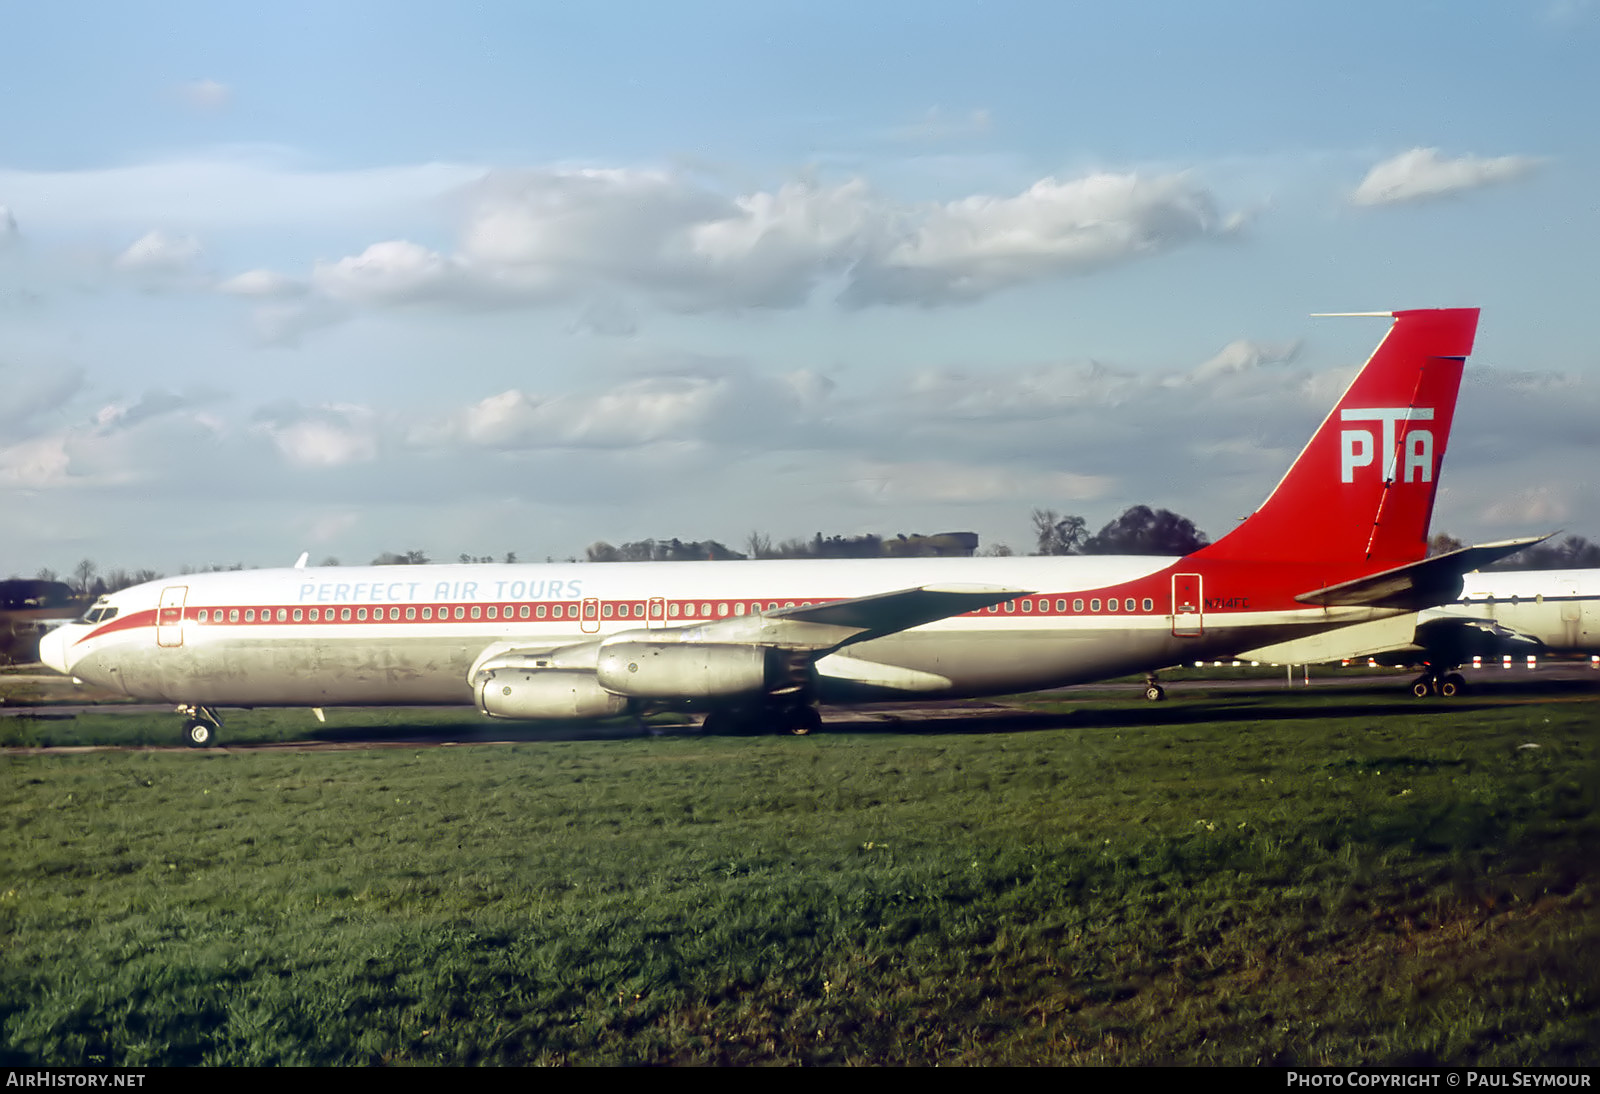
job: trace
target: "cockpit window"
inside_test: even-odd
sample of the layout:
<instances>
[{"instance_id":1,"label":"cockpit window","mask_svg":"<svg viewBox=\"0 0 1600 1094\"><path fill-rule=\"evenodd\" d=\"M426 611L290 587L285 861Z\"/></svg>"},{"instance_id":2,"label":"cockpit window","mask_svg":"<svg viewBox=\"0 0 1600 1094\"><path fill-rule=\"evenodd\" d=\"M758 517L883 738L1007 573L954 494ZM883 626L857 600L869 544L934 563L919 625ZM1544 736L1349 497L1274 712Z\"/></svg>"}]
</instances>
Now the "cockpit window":
<instances>
[{"instance_id":1,"label":"cockpit window","mask_svg":"<svg viewBox=\"0 0 1600 1094\"><path fill-rule=\"evenodd\" d=\"M111 620L116 617L118 611L117 607L96 606L87 611L83 618L84 622L95 624Z\"/></svg>"}]
</instances>

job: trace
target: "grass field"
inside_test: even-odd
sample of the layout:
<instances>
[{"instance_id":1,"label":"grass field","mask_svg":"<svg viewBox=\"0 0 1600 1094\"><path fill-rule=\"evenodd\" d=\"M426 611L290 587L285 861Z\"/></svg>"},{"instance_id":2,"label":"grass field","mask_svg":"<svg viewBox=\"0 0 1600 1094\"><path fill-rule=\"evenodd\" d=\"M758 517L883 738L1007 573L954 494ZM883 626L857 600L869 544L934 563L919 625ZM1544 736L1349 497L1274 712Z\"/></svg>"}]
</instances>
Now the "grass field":
<instances>
[{"instance_id":1,"label":"grass field","mask_svg":"<svg viewBox=\"0 0 1600 1094\"><path fill-rule=\"evenodd\" d=\"M8 1064L747 1063L895 1064L1250 1063L1595 1064L1600 1058L1599 696L1591 685L1545 696L1481 697L1434 707L1385 694L1195 691L1167 704L1103 698L1036 719L833 732L810 738L621 737L316 752L274 749L5 754L0 782L0 1061ZM324 736L483 731L472 714L334 714ZM170 742L174 718L106 715L7 730L65 741L138 730ZM224 740L263 739L314 726L302 712L233 715Z\"/></svg>"}]
</instances>

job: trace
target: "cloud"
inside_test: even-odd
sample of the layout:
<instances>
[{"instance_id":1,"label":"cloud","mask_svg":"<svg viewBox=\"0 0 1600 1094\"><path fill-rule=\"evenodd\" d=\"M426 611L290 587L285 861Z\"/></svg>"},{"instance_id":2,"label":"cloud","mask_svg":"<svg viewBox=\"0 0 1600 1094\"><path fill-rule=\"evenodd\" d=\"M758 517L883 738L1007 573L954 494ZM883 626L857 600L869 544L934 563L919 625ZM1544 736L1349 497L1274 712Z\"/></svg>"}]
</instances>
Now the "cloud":
<instances>
[{"instance_id":1,"label":"cloud","mask_svg":"<svg viewBox=\"0 0 1600 1094\"><path fill-rule=\"evenodd\" d=\"M332 263L317 262L310 281L321 293L333 300L349 303L381 304L414 302L442 298L463 290L470 276L460 262L407 241L399 240L372 244L360 256L348 257Z\"/></svg>"},{"instance_id":2,"label":"cloud","mask_svg":"<svg viewBox=\"0 0 1600 1094\"><path fill-rule=\"evenodd\" d=\"M377 458L380 446L378 415L369 408L346 404L333 404L305 408L292 402L263 407L254 417L253 432L268 438L289 464L302 469L325 469L372 462Z\"/></svg>"},{"instance_id":3,"label":"cloud","mask_svg":"<svg viewBox=\"0 0 1600 1094\"><path fill-rule=\"evenodd\" d=\"M84 370L76 365L26 370L0 362L0 388L5 394L0 400L0 431L14 435L28 432L35 420L60 409L82 390L84 385Z\"/></svg>"},{"instance_id":4,"label":"cloud","mask_svg":"<svg viewBox=\"0 0 1600 1094\"><path fill-rule=\"evenodd\" d=\"M212 277L203 265L204 253L199 241L191 235L157 229L147 233L111 260L110 271L121 281L147 293L172 293L204 290L210 287Z\"/></svg>"},{"instance_id":5,"label":"cloud","mask_svg":"<svg viewBox=\"0 0 1600 1094\"><path fill-rule=\"evenodd\" d=\"M842 299L849 305L910 304L925 306L975 300L1023 283L1087 274L1235 229L1235 220L1219 215L1213 197L1182 174L1145 178L1137 174L1098 173L1074 180L1042 179L1014 198L978 196L914 211L884 245L874 248L865 262L853 272Z\"/></svg>"},{"instance_id":6,"label":"cloud","mask_svg":"<svg viewBox=\"0 0 1600 1094\"><path fill-rule=\"evenodd\" d=\"M945 141L986 135L992 130L993 122L990 110L980 108L951 112L936 106L928 109L915 123L893 130L891 136L894 140L913 143Z\"/></svg>"},{"instance_id":7,"label":"cloud","mask_svg":"<svg viewBox=\"0 0 1600 1094\"><path fill-rule=\"evenodd\" d=\"M251 333L260 345L293 348L298 347L304 335L314 330L338 324L348 317L349 309L325 300L314 299L288 302L275 301L262 304L251 311L250 320Z\"/></svg>"},{"instance_id":8,"label":"cloud","mask_svg":"<svg viewBox=\"0 0 1600 1094\"><path fill-rule=\"evenodd\" d=\"M485 398L444 419L419 426L412 434L413 443L428 447L455 444L506 451L570 448L630 449L672 442L696 447L747 443L776 447L819 412L832 387L824 378L809 372L766 378L735 370L725 375L677 373L639 377L599 392L544 396L512 389Z\"/></svg>"},{"instance_id":9,"label":"cloud","mask_svg":"<svg viewBox=\"0 0 1600 1094\"><path fill-rule=\"evenodd\" d=\"M251 298L272 299L285 299L304 295L309 290L305 282L268 270L261 269L244 272L224 281L217 286L218 290L227 294Z\"/></svg>"},{"instance_id":10,"label":"cloud","mask_svg":"<svg viewBox=\"0 0 1600 1094\"><path fill-rule=\"evenodd\" d=\"M1048 471L1033 471L1015 466L979 465L938 460L908 463L868 462L860 464L853 470L853 484L860 498L889 506L925 502L953 504L983 504L1007 500L1025 503L1039 499L1062 501L1094 500L1107 494L1113 482L1107 477Z\"/></svg>"},{"instance_id":11,"label":"cloud","mask_svg":"<svg viewBox=\"0 0 1600 1094\"><path fill-rule=\"evenodd\" d=\"M1373 167L1349 198L1353 204L1367 206L1398 204L1436 199L1494 184L1513 181L1526 177L1539 167L1542 161L1528 156L1506 156L1495 158L1468 156L1451 159L1442 158L1438 149L1418 147L1400 154Z\"/></svg>"},{"instance_id":12,"label":"cloud","mask_svg":"<svg viewBox=\"0 0 1600 1094\"><path fill-rule=\"evenodd\" d=\"M187 82L177 87L177 93L186 104L194 109L209 112L221 111L231 103L232 92L229 87L213 79L205 78Z\"/></svg>"},{"instance_id":13,"label":"cloud","mask_svg":"<svg viewBox=\"0 0 1600 1094\"><path fill-rule=\"evenodd\" d=\"M1014 197L978 195L950 203L909 205L877 195L859 178L831 185L804 179L767 190L728 195L685 173L632 169L543 169L493 172L459 194L463 220L455 250L447 254L402 239L375 243L358 255L316 264L309 283L324 298L362 307L446 302L471 307L536 307L574 300L605 301L644 299L679 313L803 307L825 283L841 286L839 301L849 307L966 303L1027 283L1086 274L1236 230L1238 218L1221 216L1211 195L1183 175L1097 174L1074 180L1044 179ZM632 331L632 318L616 324L584 322L586 329ZM231 290L242 293L268 281L259 270Z\"/></svg>"},{"instance_id":14,"label":"cloud","mask_svg":"<svg viewBox=\"0 0 1600 1094\"><path fill-rule=\"evenodd\" d=\"M1250 374L1259 368L1292 362L1300 350L1300 342L1258 342L1241 338L1230 343L1215 355L1191 371L1168 379L1166 385L1205 383L1223 378Z\"/></svg>"}]
</instances>

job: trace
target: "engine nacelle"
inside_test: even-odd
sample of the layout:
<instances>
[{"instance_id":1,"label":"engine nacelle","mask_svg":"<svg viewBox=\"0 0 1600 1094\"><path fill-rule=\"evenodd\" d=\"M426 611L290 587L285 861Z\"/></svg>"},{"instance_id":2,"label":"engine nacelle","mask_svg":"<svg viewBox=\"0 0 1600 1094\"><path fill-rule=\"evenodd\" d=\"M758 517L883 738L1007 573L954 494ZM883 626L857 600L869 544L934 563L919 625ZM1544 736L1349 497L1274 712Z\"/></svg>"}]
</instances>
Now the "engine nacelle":
<instances>
[{"instance_id":1,"label":"engine nacelle","mask_svg":"<svg viewBox=\"0 0 1600 1094\"><path fill-rule=\"evenodd\" d=\"M531 668L491 661L479 668L474 681L475 700L480 711L487 716L530 720L545 719L584 719L608 717L624 713L628 707L628 700L601 687L591 672Z\"/></svg>"},{"instance_id":2,"label":"engine nacelle","mask_svg":"<svg viewBox=\"0 0 1600 1094\"><path fill-rule=\"evenodd\" d=\"M735 696L765 692L784 675L781 653L764 646L639 642L620 642L601 645L595 679L608 691L637 698L686 699Z\"/></svg>"}]
</instances>

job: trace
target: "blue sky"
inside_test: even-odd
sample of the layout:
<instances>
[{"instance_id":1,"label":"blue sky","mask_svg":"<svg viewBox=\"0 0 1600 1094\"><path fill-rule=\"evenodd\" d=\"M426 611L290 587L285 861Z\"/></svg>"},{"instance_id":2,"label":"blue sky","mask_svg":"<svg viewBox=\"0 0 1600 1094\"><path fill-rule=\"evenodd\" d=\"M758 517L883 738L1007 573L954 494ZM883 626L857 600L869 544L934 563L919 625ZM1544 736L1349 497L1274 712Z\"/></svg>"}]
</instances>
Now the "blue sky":
<instances>
[{"instance_id":1,"label":"blue sky","mask_svg":"<svg viewBox=\"0 0 1600 1094\"><path fill-rule=\"evenodd\" d=\"M1476 540L1562 528L1600 537L1600 354L1594 332L1600 179L1595 133L1600 5L1566 0L1516 4L481 4L459 12L429 5L32 5L7 11L8 62L0 75L0 574L68 569L85 556L106 568L290 562L301 550L360 563L386 550L566 557L605 540L965 530L1026 550L1033 506L1083 513L1095 527L1136 502L1176 508L1216 536L1263 497L1382 331L1381 321L1308 319L1308 312L1475 305L1484 312L1434 526Z\"/></svg>"}]
</instances>

